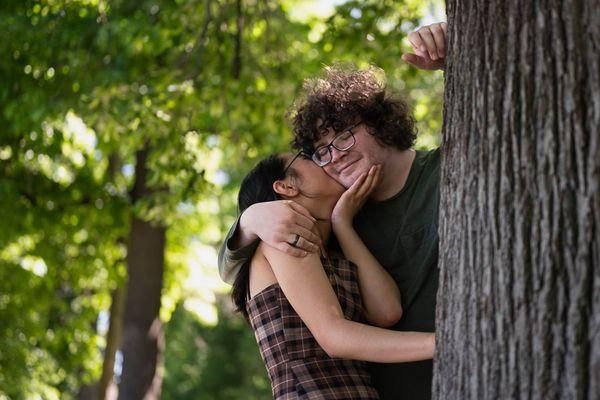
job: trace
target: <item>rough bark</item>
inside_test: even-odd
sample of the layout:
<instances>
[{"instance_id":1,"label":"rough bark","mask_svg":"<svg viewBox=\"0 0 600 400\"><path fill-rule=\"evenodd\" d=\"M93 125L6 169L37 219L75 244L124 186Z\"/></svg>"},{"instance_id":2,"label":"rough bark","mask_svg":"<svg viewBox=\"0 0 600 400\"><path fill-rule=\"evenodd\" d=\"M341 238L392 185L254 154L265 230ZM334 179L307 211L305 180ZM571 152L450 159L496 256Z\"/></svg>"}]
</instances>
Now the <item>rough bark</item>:
<instances>
[{"instance_id":1,"label":"rough bark","mask_svg":"<svg viewBox=\"0 0 600 400\"><path fill-rule=\"evenodd\" d=\"M122 332L123 328L123 317L125 301L125 289L123 285L118 285L112 294L112 301L110 311L109 327L106 337L106 346L104 352L104 358L101 378L98 384L98 399L103 400L106 398L107 390L113 379L113 375L116 353L121 343Z\"/></svg>"},{"instance_id":2,"label":"rough bark","mask_svg":"<svg viewBox=\"0 0 600 400\"><path fill-rule=\"evenodd\" d=\"M486 0L468 1L447 0L449 38L446 77L440 221L440 284L437 315L437 346L434 370L434 397L438 399L600 399L600 4L597 0L545 1Z\"/></svg>"},{"instance_id":3,"label":"rough bark","mask_svg":"<svg viewBox=\"0 0 600 400\"><path fill-rule=\"evenodd\" d=\"M164 334L159 315L164 264L165 228L133 217L127 251L128 280L123 333L123 366L119 394L119 400L159 399L162 377L160 369L164 344ZM136 153L135 185L131 194L134 202L151 193L146 183L147 170L146 161L149 150L148 146Z\"/></svg>"}]
</instances>

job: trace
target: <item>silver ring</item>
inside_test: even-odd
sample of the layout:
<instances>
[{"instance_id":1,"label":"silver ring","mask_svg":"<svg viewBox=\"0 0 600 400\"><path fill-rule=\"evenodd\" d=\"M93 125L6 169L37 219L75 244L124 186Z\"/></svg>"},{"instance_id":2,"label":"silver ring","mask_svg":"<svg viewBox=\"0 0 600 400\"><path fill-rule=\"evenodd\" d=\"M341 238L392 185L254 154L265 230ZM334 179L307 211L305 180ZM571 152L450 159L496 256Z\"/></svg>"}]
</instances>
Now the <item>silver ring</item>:
<instances>
[{"instance_id":1,"label":"silver ring","mask_svg":"<svg viewBox=\"0 0 600 400\"><path fill-rule=\"evenodd\" d=\"M291 242L291 246L296 247L297 244L300 238L300 237L297 233L295 239L293 242L292 244Z\"/></svg>"}]
</instances>

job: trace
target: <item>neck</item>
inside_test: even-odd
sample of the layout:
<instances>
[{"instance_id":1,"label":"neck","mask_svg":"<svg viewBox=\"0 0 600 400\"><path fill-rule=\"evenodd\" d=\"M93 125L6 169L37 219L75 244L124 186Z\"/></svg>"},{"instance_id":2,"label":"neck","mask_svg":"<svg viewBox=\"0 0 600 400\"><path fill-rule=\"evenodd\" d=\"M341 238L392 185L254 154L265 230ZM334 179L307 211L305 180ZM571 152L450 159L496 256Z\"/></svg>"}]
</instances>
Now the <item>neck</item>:
<instances>
[{"instance_id":1,"label":"neck","mask_svg":"<svg viewBox=\"0 0 600 400\"><path fill-rule=\"evenodd\" d=\"M330 219L317 219L316 225L317 227L318 232L322 240L324 246L325 246L329 239L331 232L332 228L331 221Z\"/></svg>"},{"instance_id":2,"label":"neck","mask_svg":"<svg viewBox=\"0 0 600 400\"><path fill-rule=\"evenodd\" d=\"M371 198L376 201L382 201L391 198L403 189L408 177L411 167L416 155L415 150L411 149L405 150L392 150L386 159L382 172L383 174L381 181L371 194Z\"/></svg>"},{"instance_id":3,"label":"neck","mask_svg":"<svg viewBox=\"0 0 600 400\"><path fill-rule=\"evenodd\" d=\"M331 214L338 199L336 198L317 198L307 197L303 194L298 197L292 199L308 210L311 215L316 219L317 234L321 237L324 247L327 244L332 230L331 218Z\"/></svg>"}]
</instances>

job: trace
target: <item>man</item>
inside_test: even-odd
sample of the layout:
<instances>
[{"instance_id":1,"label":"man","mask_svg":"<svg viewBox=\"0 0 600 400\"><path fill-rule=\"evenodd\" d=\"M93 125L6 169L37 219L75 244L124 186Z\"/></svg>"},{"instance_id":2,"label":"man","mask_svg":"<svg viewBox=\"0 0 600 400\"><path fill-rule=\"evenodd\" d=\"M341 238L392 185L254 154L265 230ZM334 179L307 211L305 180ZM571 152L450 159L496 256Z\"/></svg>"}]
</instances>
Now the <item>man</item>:
<instances>
[{"instance_id":1,"label":"man","mask_svg":"<svg viewBox=\"0 0 600 400\"><path fill-rule=\"evenodd\" d=\"M312 154L312 159L331 176L347 188L374 164L381 164L383 176L354 222L355 228L369 249L392 276L400 289L404 313L402 318L391 330L435 332L435 299L438 282L438 246L437 225L439 198L439 150L417 151L411 148L415 139L414 120L405 103L386 92L385 86L377 77L378 70L351 71L340 68L328 68L324 78L308 81L306 97L297 109L294 118L294 146ZM232 228L220 252L219 271L224 281L233 282L241 264L252 256L259 239L291 255L302 257L309 252L316 252L321 244L314 230L314 219L302 206L290 201L276 201L253 205L244 212ZM371 364L373 381L382 399L427 399L431 397L432 364L432 360L402 364ZM424 27L408 35L415 53L403 55L404 60L422 69L443 69L445 54L445 22Z\"/></svg>"}]
</instances>

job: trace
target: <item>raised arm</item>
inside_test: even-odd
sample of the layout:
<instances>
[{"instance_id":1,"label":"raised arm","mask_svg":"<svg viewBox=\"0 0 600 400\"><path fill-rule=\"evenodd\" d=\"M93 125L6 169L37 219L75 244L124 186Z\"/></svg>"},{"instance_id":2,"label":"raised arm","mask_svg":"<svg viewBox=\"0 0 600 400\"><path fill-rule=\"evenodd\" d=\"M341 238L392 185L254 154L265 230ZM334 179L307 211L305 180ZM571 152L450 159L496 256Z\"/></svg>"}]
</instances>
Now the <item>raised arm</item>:
<instances>
[{"instance_id":1,"label":"raised arm","mask_svg":"<svg viewBox=\"0 0 600 400\"><path fill-rule=\"evenodd\" d=\"M418 332L397 332L346 320L318 256L312 253L303 258L296 258L268 246L262 246L261 250L269 263L285 296L302 319L320 345L331 357L335 357L385 363L418 361L432 358L435 344L434 334Z\"/></svg>"},{"instance_id":2,"label":"raised arm","mask_svg":"<svg viewBox=\"0 0 600 400\"><path fill-rule=\"evenodd\" d=\"M304 207L290 200L281 200L254 204L245 210L231 228L219 251L218 267L221 278L226 282L233 283L241 266L252 257L260 239L269 245L296 257L303 257L309 252L317 252L321 243L320 237L314 232L316 228L314 219ZM290 245L294 242L296 234L300 236L295 246Z\"/></svg>"},{"instance_id":3,"label":"raised arm","mask_svg":"<svg viewBox=\"0 0 600 400\"><path fill-rule=\"evenodd\" d=\"M353 219L379 181L381 166L372 166L368 173L360 176L357 180L341 197L336 205L332 214L332 227L345 256L357 265L358 271L359 284L366 312L367 319L374 325L385 327L394 325L402 316L401 296L398 287L394 281L368 249L353 228Z\"/></svg>"}]
</instances>

